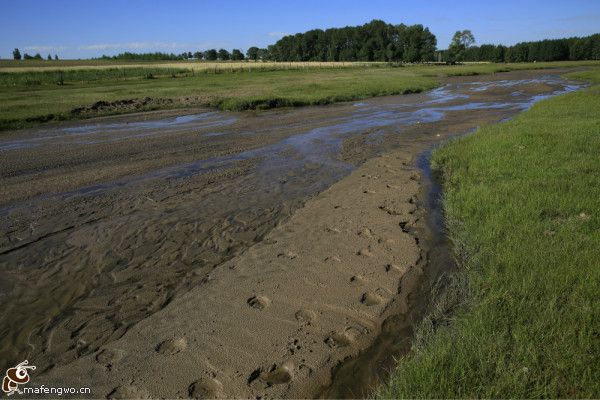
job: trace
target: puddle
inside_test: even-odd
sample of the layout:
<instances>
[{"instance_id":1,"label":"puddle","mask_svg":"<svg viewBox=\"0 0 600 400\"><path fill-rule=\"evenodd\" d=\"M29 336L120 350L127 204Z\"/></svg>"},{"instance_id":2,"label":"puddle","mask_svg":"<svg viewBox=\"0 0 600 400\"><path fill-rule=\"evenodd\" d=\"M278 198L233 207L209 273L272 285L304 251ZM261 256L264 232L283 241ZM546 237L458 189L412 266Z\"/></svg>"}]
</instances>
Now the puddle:
<instances>
[{"instance_id":1,"label":"puddle","mask_svg":"<svg viewBox=\"0 0 600 400\"><path fill-rule=\"evenodd\" d=\"M87 124L71 127L67 127L45 130L42 136L18 140L0 142L0 152L26 148L37 147L48 144L57 145L76 145L114 142L157 135L161 135L170 130L177 132L183 130L217 128L227 126L236 122L237 118L217 111L153 120L133 122ZM78 138L95 135L93 139L80 139Z\"/></svg>"}]
</instances>

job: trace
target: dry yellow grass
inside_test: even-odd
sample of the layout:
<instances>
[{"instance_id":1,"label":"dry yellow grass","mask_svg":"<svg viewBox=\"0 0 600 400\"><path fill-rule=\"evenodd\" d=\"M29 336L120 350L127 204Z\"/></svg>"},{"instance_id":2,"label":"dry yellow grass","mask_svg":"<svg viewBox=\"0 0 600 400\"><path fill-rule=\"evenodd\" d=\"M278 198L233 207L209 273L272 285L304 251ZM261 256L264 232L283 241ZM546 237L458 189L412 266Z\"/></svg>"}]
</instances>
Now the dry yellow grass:
<instances>
[{"instance_id":1,"label":"dry yellow grass","mask_svg":"<svg viewBox=\"0 0 600 400\"><path fill-rule=\"evenodd\" d=\"M0 62L0 72L34 72L38 71L67 70L103 69L112 68L138 68L142 67L149 68L159 67L164 68L184 68L196 71L220 71L263 70L277 70L323 68L338 68L380 66L387 64L383 62L254 62L250 61L236 62L214 62L192 61L152 62L129 62L106 60L67 60L63 61L47 61L25 62L4 61Z\"/></svg>"}]
</instances>

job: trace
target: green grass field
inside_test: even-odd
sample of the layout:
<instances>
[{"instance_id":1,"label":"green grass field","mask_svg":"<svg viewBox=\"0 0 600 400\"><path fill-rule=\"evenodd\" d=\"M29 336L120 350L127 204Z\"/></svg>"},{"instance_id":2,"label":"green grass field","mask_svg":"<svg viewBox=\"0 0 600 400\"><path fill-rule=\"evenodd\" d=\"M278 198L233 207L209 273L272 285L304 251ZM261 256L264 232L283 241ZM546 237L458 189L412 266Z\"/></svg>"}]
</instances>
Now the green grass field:
<instances>
[{"instance_id":1,"label":"green grass field","mask_svg":"<svg viewBox=\"0 0 600 400\"><path fill-rule=\"evenodd\" d=\"M263 63L221 63L218 69L208 68L206 63L197 62L139 63L128 65L121 62L88 61L30 61L24 62L4 61L0 63L0 130L21 128L48 121L78 119L96 116L160 109L204 106L230 110L263 109L277 107L314 105L362 99L377 96L417 92L430 89L438 85L440 76L487 74L518 69L549 68L599 64L595 62L569 62L526 64L469 64L457 66L417 65L393 67L386 64L342 63L317 63L315 67L310 63L265 63L261 68L252 67ZM112 104L123 100L135 100L133 105ZM104 107L93 107L97 102L105 102Z\"/></svg>"},{"instance_id":2,"label":"green grass field","mask_svg":"<svg viewBox=\"0 0 600 400\"><path fill-rule=\"evenodd\" d=\"M444 202L449 231L462 267L444 298L460 299L450 304L438 304L437 310L453 309L453 312L434 315L424 323L412 354L400 362L388 385L380 389L376 396L383 398L600 398L600 68L568 76L594 82L593 87L542 102L512 121L481 128L473 135L453 141L434 153L432 164L443 176Z\"/></svg>"}]
</instances>

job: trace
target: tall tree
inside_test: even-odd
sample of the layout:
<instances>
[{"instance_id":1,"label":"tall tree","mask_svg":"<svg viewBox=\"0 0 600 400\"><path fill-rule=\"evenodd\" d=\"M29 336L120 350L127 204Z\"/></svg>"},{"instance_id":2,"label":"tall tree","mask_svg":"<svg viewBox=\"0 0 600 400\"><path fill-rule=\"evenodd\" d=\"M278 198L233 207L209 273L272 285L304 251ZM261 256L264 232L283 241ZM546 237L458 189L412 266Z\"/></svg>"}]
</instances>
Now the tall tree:
<instances>
[{"instance_id":1,"label":"tall tree","mask_svg":"<svg viewBox=\"0 0 600 400\"><path fill-rule=\"evenodd\" d=\"M18 48L15 48L13 51L13 59L16 60L21 60L22 57L20 52Z\"/></svg>"},{"instance_id":2,"label":"tall tree","mask_svg":"<svg viewBox=\"0 0 600 400\"><path fill-rule=\"evenodd\" d=\"M233 49L231 55L231 59L237 61L244 60L244 55L241 50L237 49Z\"/></svg>"},{"instance_id":3,"label":"tall tree","mask_svg":"<svg viewBox=\"0 0 600 400\"><path fill-rule=\"evenodd\" d=\"M220 49L218 52L218 59L223 61L225 60L229 60L231 56L230 57L230 53L226 50L224 49Z\"/></svg>"},{"instance_id":4,"label":"tall tree","mask_svg":"<svg viewBox=\"0 0 600 400\"><path fill-rule=\"evenodd\" d=\"M448 49L448 61L451 63L464 61L467 49L475 43L475 38L470 30L465 30L461 31L456 31L453 37L450 45Z\"/></svg>"},{"instance_id":5,"label":"tall tree","mask_svg":"<svg viewBox=\"0 0 600 400\"><path fill-rule=\"evenodd\" d=\"M283 37L279 41L269 48L269 57L277 61L396 61L417 62L433 60L436 46L436 38L429 30L421 25L408 26L404 25L392 25L380 20L374 20L361 26L338 28L323 30L317 29Z\"/></svg>"},{"instance_id":6,"label":"tall tree","mask_svg":"<svg viewBox=\"0 0 600 400\"><path fill-rule=\"evenodd\" d=\"M258 59L262 60L266 60L269 59L270 55L269 54L269 50L265 48L259 48L258 51Z\"/></svg>"},{"instance_id":7,"label":"tall tree","mask_svg":"<svg viewBox=\"0 0 600 400\"><path fill-rule=\"evenodd\" d=\"M247 58L251 60L257 61L259 57L259 48L255 46L253 46L249 48L246 53Z\"/></svg>"},{"instance_id":8,"label":"tall tree","mask_svg":"<svg viewBox=\"0 0 600 400\"><path fill-rule=\"evenodd\" d=\"M216 49L209 49L204 52L204 56L205 60L209 61L213 61L217 60L218 56Z\"/></svg>"}]
</instances>

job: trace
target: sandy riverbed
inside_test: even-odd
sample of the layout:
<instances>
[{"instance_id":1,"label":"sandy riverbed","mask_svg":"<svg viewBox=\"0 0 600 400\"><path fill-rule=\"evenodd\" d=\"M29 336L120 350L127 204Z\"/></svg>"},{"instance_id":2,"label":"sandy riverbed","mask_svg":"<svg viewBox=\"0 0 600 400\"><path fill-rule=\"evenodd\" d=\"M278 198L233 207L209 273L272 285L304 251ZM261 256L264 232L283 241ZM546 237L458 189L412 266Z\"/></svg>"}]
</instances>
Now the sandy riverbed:
<instances>
[{"instance_id":1,"label":"sandy riverbed","mask_svg":"<svg viewBox=\"0 0 600 400\"><path fill-rule=\"evenodd\" d=\"M571 88L565 82L542 71L454 79L434 93L374 99L363 102L297 110L280 110L255 114L223 114L205 110L175 121L167 112L103 119L84 124L69 124L7 134L0 139L2 173L0 265L7 278L0 287L3 304L1 356L12 363L26 358L39 367L36 382L92 385L94 397L158 397L217 396L312 397L330 384L332 368L371 345L386 317L406 313L426 271L425 224L420 175L414 164L417 155L450 135L464 133L481 124L500 121L519 112L540 96Z\"/></svg>"}]
</instances>

